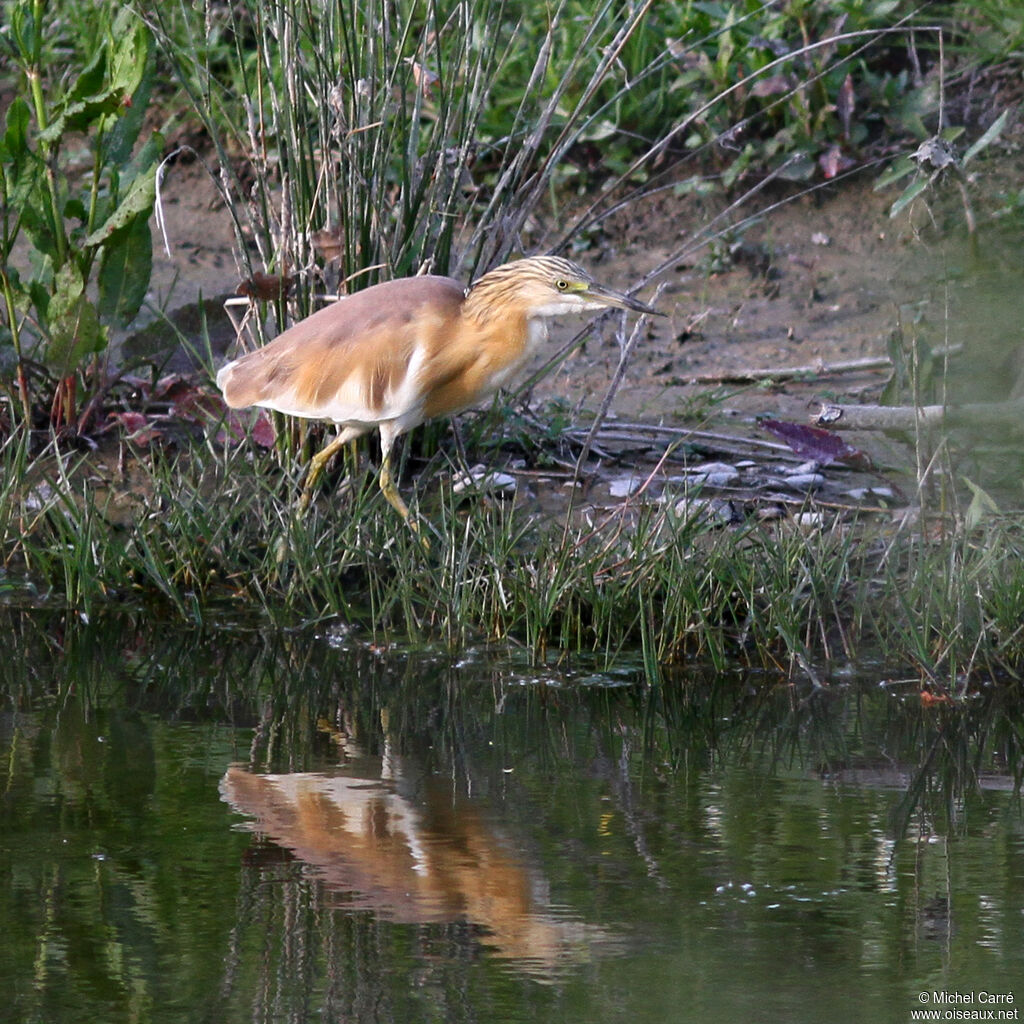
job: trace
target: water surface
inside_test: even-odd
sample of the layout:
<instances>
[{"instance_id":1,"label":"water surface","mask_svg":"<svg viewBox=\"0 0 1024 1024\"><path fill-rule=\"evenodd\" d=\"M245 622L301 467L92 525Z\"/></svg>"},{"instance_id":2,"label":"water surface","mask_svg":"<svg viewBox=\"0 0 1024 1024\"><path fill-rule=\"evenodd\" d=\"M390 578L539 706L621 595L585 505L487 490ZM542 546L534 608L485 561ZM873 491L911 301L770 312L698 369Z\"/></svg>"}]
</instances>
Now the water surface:
<instances>
[{"instance_id":1,"label":"water surface","mask_svg":"<svg viewBox=\"0 0 1024 1024\"><path fill-rule=\"evenodd\" d=\"M483 647L453 656L434 648L380 645L337 625L278 632L237 628L182 635L133 615L86 625L62 614L9 612L1 622L11 653L0 670L4 800L0 861L0 987L13 1021L125 1021L902 1021L947 992L973 996L973 1010L1007 1009L982 994L1024 1000L1024 828L1013 779L1019 731L995 689L960 705L923 705L912 684L881 685L876 671L825 673L829 687L818 691L741 668L718 675L693 666L649 688L627 662L608 672L595 660L531 667L525 654Z\"/></svg>"}]
</instances>

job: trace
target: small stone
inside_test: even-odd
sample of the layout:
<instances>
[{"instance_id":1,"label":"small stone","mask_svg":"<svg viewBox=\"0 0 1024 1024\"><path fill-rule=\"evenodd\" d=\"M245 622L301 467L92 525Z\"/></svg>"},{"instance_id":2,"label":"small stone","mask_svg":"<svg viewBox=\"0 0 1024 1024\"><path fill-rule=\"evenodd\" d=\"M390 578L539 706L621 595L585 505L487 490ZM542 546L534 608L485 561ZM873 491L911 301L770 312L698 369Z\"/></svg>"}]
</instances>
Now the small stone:
<instances>
[{"instance_id":1,"label":"small stone","mask_svg":"<svg viewBox=\"0 0 1024 1024\"><path fill-rule=\"evenodd\" d=\"M478 465L471 468L468 473L463 473L455 478L453 486L453 493L459 494L471 491L479 493L506 494L515 492L517 485L517 481L515 477L509 474L487 470L483 465Z\"/></svg>"},{"instance_id":2,"label":"small stone","mask_svg":"<svg viewBox=\"0 0 1024 1024\"><path fill-rule=\"evenodd\" d=\"M860 487L845 491L844 495L855 500L864 500L868 499L881 500L892 500L895 496L893 490L888 487Z\"/></svg>"},{"instance_id":3,"label":"small stone","mask_svg":"<svg viewBox=\"0 0 1024 1024\"><path fill-rule=\"evenodd\" d=\"M806 532L810 532L821 529L824 525L825 519L823 514L819 512L802 512L794 515L794 521L798 527Z\"/></svg>"},{"instance_id":4,"label":"small stone","mask_svg":"<svg viewBox=\"0 0 1024 1024\"><path fill-rule=\"evenodd\" d=\"M739 478L739 470L733 465L717 462L711 462L703 465L687 469L685 476L681 478L684 483L691 486L696 485L707 485L715 487L729 486L737 482Z\"/></svg>"},{"instance_id":5,"label":"small stone","mask_svg":"<svg viewBox=\"0 0 1024 1024\"><path fill-rule=\"evenodd\" d=\"M643 478L639 477L622 477L610 482L609 487L609 491L612 498L624 498L629 496L636 492L643 483Z\"/></svg>"},{"instance_id":6,"label":"small stone","mask_svg":"<svg viewBox=\"0 0 1024 1024\"><path fill-rule=\"evenodd\" d=\"M816 489L824 485L826 481L825 476L819 473L799 473L790 475L784 478L783 485L789 489L797 491L806 491Z\"/></svg>"},{"instance_id":7,"label":"small stone","mask_svg":"<svg viewBox=\"0 0 1024 1024\"><path fill-rule=\"evenodd\" d=\"M55 497L54 489L45 483L40 483L33 488L26 496L24 500L24 505L26 510L33 513L41 511L45 507L53 502Z\"/></svg>"},{"instance_id":8,"label":"small stone","mask_svg":"<svg viewBox=\"0 0 1024 1024\"><path fill-rule=\"evenodd\" d=\"M743 517L741 513L731 501L724 499L684 498L675 503L674 512L678 518L688 522L708 523L714 525L728 525L742 521Z\"/></svg>"}]
</instances>

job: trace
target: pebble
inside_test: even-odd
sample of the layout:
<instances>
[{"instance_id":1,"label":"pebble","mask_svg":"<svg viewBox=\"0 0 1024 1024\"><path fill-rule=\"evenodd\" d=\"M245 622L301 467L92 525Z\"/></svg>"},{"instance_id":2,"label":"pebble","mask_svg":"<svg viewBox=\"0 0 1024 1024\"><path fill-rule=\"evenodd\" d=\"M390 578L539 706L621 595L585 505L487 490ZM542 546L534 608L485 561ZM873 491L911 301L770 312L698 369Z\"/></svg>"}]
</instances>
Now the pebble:
<instances>
[{"instance_id":1,"label":"pebble","mask_svg":"<svg viewBox=\"0 0 1024 1024\"><path fill-rule=\"evenodd\" d=\"M740 475L739 471L735 466L725 463L711 462L687 470L684 476L671 478L669 483L683 484L688 486L699 485L706 485L718 487L733 485L738 481Z\"/></svg>"},{"instance_id":2,"label":"pebble","mask_svg":"<svg viewBox=\"0 0 1024 1024\"><path fill-rule=\"evenodd\" d=\"M892 499L896 496L891 488L882 486L883 487L863 487L855 488L845 491L844 495L855 500L874 499Z\"/></svg>"},{"instance_id":3,"label":"pebble","mask_svg":"<svg viewBox=\"0 0 1024 1024\"><path fill-rule=\"evenodd\" d=\"M644 477L622 477L610 482L609 487L609 491L612 498L625 498L635 493L644 481Z\"/></svg>"},{"instance_id":4,"label":"pebble","mask_svg":"<svg viewBox=\"0 0 1024 1024\"><path fill-rule=\"evenodd\" d=\"M487 470L485 466L479 465L471 468L468 473L464 473L455 478L452 491L457 494L473 491L483 493L514 493L517 487L517 481L515 477L509 474Z\"/></svg>"},{"instance_id":5,"label":"pebble","mask_svg":"<svg viewBox=\"0 0 1024 1024\"><path fill-rule=\"evenodd\" d=\"M742 521L743 515L732 502L726 499L684 498L675 503L674 512L677 517L685 521L693 521L701 523L728 525Z\"/></svg>"},{"instance_id":6,"label":"pebble","mask_svg":"<svg viewBox=\"0 0 1024 1024\"><path fill-rule=\"evenodd\" d=\"M819 473L797 473L785 477L782 482L784 486L792 490L801 491L806 491L815 489L824 485L826 481L825 476Z\"/></svg>"},{"instance_id":7,"label":"pebble","mask_svg":"<svg viewBox=\"0 0 1024 1024\"><path fill-rule=\"evenodd\" d=\"M807 532L821 529L824 526L825 518L823 514L819 512L803 512L795 515L794 520L798 527Z\"/></svg>"}]
</instances>

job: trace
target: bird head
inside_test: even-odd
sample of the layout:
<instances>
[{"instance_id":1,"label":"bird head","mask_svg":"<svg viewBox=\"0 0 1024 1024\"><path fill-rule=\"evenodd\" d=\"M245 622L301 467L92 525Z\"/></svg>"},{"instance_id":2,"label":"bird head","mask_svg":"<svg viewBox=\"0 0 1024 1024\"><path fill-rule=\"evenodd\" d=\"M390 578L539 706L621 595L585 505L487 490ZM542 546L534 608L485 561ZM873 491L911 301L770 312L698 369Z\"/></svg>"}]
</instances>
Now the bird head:
<instances>
[{"instance_id":1,"label":"bird head","mask_svg":"<svg viewBox=\"0 0 1024 1024\"><path fill-rule=\"evenodd\" d=\"M553 256L539 256L517 260L499 267L485 275L470 288L470 295L498 304L515 305L525 309L528 316L535 317L606 308L619 308L652 315L661 315L657 310L631 297L596 283L585 270L570 260Z\"/></svg>"}]
</instances>

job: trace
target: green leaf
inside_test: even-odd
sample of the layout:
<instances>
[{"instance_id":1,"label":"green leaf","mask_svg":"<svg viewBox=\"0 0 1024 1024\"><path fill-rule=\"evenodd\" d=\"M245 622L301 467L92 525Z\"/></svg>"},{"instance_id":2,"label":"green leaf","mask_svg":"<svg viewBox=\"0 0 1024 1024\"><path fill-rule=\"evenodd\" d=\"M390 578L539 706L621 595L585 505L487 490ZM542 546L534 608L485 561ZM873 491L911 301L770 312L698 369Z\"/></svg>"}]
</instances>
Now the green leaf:
<instances>
[{"instance_id":1,"label":"green leaf","mask_svg":"<svg viewBox=\"0 0 1024 1024\"><path fill-rule=\"evenodd\" d=\"M992 515L998 515L1000 511L998 505L988 493L965 476L964 480L972 492L972 499L965 516L965 526L969 531L978 526L987 518Z\"/></svg>"},{"instance_id":2,"label":"green leaf","mask_svg":"<svg viewBox=\"0 0 1024 1024\"><path fill-rule=\"evenodd\" d=\"M156 165L152 164L134 179L122 200L101 226L88 235L84 241L85 247L95 247L103 244L116 232L125 228L139 215L150 216L155 200L155 191Z\"/></svg>"},{"instance_id":3,"label":"green leaf","mask_svg":"<svg viewBox=\"0 0 1024 1024\"><path fill-rule=\"evenodd\" d=\"M878 191L914 172L917 168L916 162L908 156L903 156L894 161L879 178L874 186L874 190Z\"/></svg>"},{"instance_id":4,"label":"green leaf","mask_svg":"<svg viewBox=\"0 0 1024 1024\"><path fill-rule=\"evenodd\" d=\"M150 32L129 6L124 6L116 18L112 28L114 47L110 63L110 85L114 89L129 95L134 93L143 80L153 46Z\"/></svg>"},{"instance_id":5,"label":"green leaf","mask_svg":"<svg viewBox=\"0 0 1024 1024\"><path fill-rule=\"evenodd\" d=\"M0 161L19 169L29 154L27 131L31 118L31 112L27 102L20 96L12 100L6 114L4 135L0 141Z\"/></svg>"},{"instance_id":6,"label":"green leaf","mask_svg":"<svg viewBox=\"0 0 1024 1024\"><path fill-rule=\"evenodd\" d=\"M966 152L961 163L965 166L973 157L986 148L1001 134L1007 120L1009 111L1007 108L993 123L988 129Z\"/></svg>"},{"instance_id":7,"label":"green leaf","mask_svg":"<svg viewBox=\"0 0 1024 1024\"><path fill-rule=\"evenodd\" d=\"M905 189L900 198L895 201L890 209L889 214L890 218L894 218L919 195L927 189L929 185L929 180L923 177L912 183Z\"/></svg>"},{"instance_id":8,"label":"green leaf","mask_svg":"<svg viewBox=\"0 0 1024 1024\"><path fill-rule=\"evenodd\" d=\"M82 274L74 263L67 263L56 272L53 281L52 293L48 303L48 313L52 316L60 316L75 303L84 292L84 282Z\"/></svg>"},{"instance_id":9,"label":"green leaf","mask_svg":"<svg viewBox=\"0 0 1024 1024\"><path fill-rule=\"evenodd\" d=\"M124 97L123 93L108 92L95 95L73 103L66 104L45 130L39 133L38 137L41 142L47 145L55 145L67 131L87 132L100 118L117 112L123 103Z\"/></svg>"},{"instance_id":10,"label":"green leaf","mask_svg":"<svg viewBox=\"0 0 1024 1024\"><path fill-rule=\"evenodd\" d=\"M64 206L63 214L66 219L74 218L84 224L87 218L88 213L83 200L81 196L73 196L68 199Z\"/></svg>"},{"instance_id":11,"label":"green leaf","mask_svg":"<svg viewBox=\"0 0 1024 1024\"><path fill-rule=\"evenodd\" d=\"M155 75L155 56L151 34L144 24L138 21L131 9L126 6L115 21L114 30L116 37L123 32L123 42L113 53L111 73L112 83L131 99L122 106L118 120L105 139L104 161L122 166L130 159L132 151L142 129Z\"/></svg>"},{"instance_id":12,"label":"green leaf","mask_svg":"<svg viewBox=\"0 0 1024 1024\"><path fill-rule=\"evenodd\" d=\"M38 55L40 36L40 27L36 22L31 0L14 5L9 11L9 22L17 56L24 63L29 64L34 63Z\"/></svg>"},{"instance_id":13,"label":"green leaf","mask_svg":"<svg viewBox=\"0 0 1024 1024\"><path fill-rule=\"evenodd\" d=\"M97 96L102 92L107 76L107 47L104 43L95 48L91 59L84 69L77 74L73 85L64 98L62 106L69 106Z\"/></svg>"},{"instance_id":14,"label":"green leaf","mask_svg":"<svg viewBox=\"0 0 1024 1024\"><path fill-rule=\"evenodd\" d=\"M113 234L104 245L98 277L99 298L98 310L101 320L126 327L137 314L145 298L152 272L152 242L148 214L139 214L129 225Z\"/></svg>"},{"instance_id":15,"label":"green leaf","mask_svg":"<svg viewBox=\"0 0 1024 1024\"><path fill-rule=\"evenodd\" d=\"M48 341L45 354L46 365L58 376L65 376L74 371L88 355L102 351L107 343L107 335L99 320L95 306L84 293L84 284L81 273L73 263L68 263L59 271L54 282L55 290L49 302L48 315Z\"/></svg>"}]
</instances>

